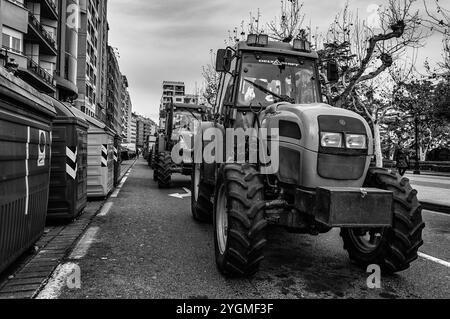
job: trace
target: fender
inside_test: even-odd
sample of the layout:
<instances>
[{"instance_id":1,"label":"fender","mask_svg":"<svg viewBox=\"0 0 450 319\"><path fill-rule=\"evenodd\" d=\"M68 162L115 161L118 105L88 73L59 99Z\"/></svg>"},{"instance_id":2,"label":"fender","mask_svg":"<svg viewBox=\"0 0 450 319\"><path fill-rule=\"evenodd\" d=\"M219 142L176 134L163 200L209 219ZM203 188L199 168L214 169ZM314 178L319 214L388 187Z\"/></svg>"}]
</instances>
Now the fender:
<instances>
[{"instance_id":1,"label":"fender","mask_svg":"<svg viewBox=\"0 0 450 319\"><path fill-rule=\"evenodd\" d=\"M224 126L220 124L215 122L201 122L200 128L196 136L195 141L195 153L198 159L199 154L196 152L201 152L201 177L204 182L210 185L215 185L217 176L218 169L219 165L216 163L209 164L205 162L203 156L203 152L207 144L211 142L210 140L204 140L204 134L207 130L212 128L219 129L225 138L225 131ZM201 147L197 147L198 141L202 140L201 141ZM223 146L225 148L225 142Z\"/></svg>"}]
</instances>

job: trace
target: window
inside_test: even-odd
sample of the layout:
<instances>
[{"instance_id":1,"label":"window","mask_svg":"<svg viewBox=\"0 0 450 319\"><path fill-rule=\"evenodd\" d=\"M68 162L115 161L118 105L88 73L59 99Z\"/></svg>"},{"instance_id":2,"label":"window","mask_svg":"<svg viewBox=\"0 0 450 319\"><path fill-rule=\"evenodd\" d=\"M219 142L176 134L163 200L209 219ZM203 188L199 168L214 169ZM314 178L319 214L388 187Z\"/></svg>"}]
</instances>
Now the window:
<instances>
[{"instance_id":1,"label":"window","mask_svg":"<svg viewBox=\"0 0 450 319\"><path fill-rule=\"evenodd\" d=\"M2 45L3 47L11 50L17 53L21 53L22 51L22 35L21 33L9 28L5 27L3 29L2 41Z\"/></svg>"},{"instance_id":2,"label":"window","mask_svg":"<svg viewBox=\"0 0 450 319\"><path fill-rule=\"evenodd\" d=\"M2 46L8 48L10 47L10 36L6 34L3 34L2 37Z\"/></svg>"},{"instance_id":3,"label":"window","mask_svg":"<svg viewBox=\"0 0 450 319\"><path fill-rule=\"evenodd\" d=\"M259 55L249 54L243 57L241 76L241 80L239 88L238 103L239 106L259 106L264 107L274 103L275 99L280 96L285 96L290 98L297 104L307 104L319 102L318 82L316 77L314 61L287 56L280 56L272 54Z\"/></svg>"}]
</instances>

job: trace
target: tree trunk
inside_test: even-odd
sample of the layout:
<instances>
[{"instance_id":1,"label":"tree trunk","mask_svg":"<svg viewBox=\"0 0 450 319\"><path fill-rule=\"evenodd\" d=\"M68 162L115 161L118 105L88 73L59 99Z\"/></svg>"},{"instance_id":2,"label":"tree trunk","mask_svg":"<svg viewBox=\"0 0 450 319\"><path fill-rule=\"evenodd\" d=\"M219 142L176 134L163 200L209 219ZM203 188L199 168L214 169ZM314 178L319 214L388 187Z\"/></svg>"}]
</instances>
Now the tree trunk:
<instances>
[{"instance_id":1,"label":"tree trunk","mask_svg":"<svg viewBox=\"0 0 450 319\"><path fill-rule=\"evenodd\" d=\"M374 134L374 147L376 162L376 166L380 168L384 167L383 166L383 161L382 148L381 141L380 126L377 122L373 124Z\"/></svg>"},{"instance_id":2,"label":"tree trunk","mask_svg":"<svg viewBox=\"0 0 450 319\"><path fill-rule=\"evenodd\" d=\"M420 161L424 161L426 160L426 156L428 152L429 147L428 146L426 147L421 146L420 149Z\"/></svg>"}]
</instances>

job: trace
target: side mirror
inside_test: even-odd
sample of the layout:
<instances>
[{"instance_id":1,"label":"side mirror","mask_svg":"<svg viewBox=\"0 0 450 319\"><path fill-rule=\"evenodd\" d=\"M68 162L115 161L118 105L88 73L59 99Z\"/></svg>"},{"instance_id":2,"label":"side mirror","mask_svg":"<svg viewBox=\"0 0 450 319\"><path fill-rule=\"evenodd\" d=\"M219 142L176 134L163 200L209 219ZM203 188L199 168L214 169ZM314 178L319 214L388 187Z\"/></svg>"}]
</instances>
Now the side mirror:
<instances>
[{"instance_id":1,"label":"side mirror","mask_svg":"<svg viewBox=\"0 0 450 319\"><path fill-rule=\"evenodd\" d=\"M332 60L327 63L327 77L328 81L334 83L338 81L339 79L339 70L337 62L334 60Z\"/></svg>"},{"instance_id":2,"label":"side mirror","mask_svg":"<svg viewBox=\"0 0 450 319\"><path fill-rule=\"evenodd\" d=\"M225 49L219 49L217 53L216 66L216 71L219 72L229 72L231 68L232 52L232 51Z\"/></svg>"}]
</instances>

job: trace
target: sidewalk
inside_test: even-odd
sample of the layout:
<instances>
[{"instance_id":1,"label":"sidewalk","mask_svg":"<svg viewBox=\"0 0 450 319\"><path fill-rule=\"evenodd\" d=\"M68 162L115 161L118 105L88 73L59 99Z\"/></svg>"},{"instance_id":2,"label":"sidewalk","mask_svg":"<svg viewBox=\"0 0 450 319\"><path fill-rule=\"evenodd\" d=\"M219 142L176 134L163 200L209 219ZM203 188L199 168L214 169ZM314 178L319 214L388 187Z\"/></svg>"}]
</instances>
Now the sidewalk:
<instances>
[{"instance_id":1,"label":"sidewalk","mask_svg":"<svg viewBox=\"0 0 450 319\"><path fill-rule=\"evenodd\" d=\"M440 175L424 173L421 175L406 174L405 176L410 180L412 185L418 192L418 196L424 207L426 209L450 214L450 174L442 175L443 173L438 173Z\"/></svg>"},{"instance_id":2,"label":"sidewalk","mask_svg":"<svg viewBox=\"0 0 450 319\"><path fill-rule=\"evenodd\" d=\"M35 250L26 253L15 263L8 269L4 273L0 274L0 300L5 299L29 299L34 297L54 271L64 260L66 256L102 208L106 201L89 201L87 206L82 215L70 224L64 224L52 226L47 226L44 234L35 245ZM121 162L121 176L121 180L129 170L135 163L135 160Z\"/></svg>"}]
</instances>

